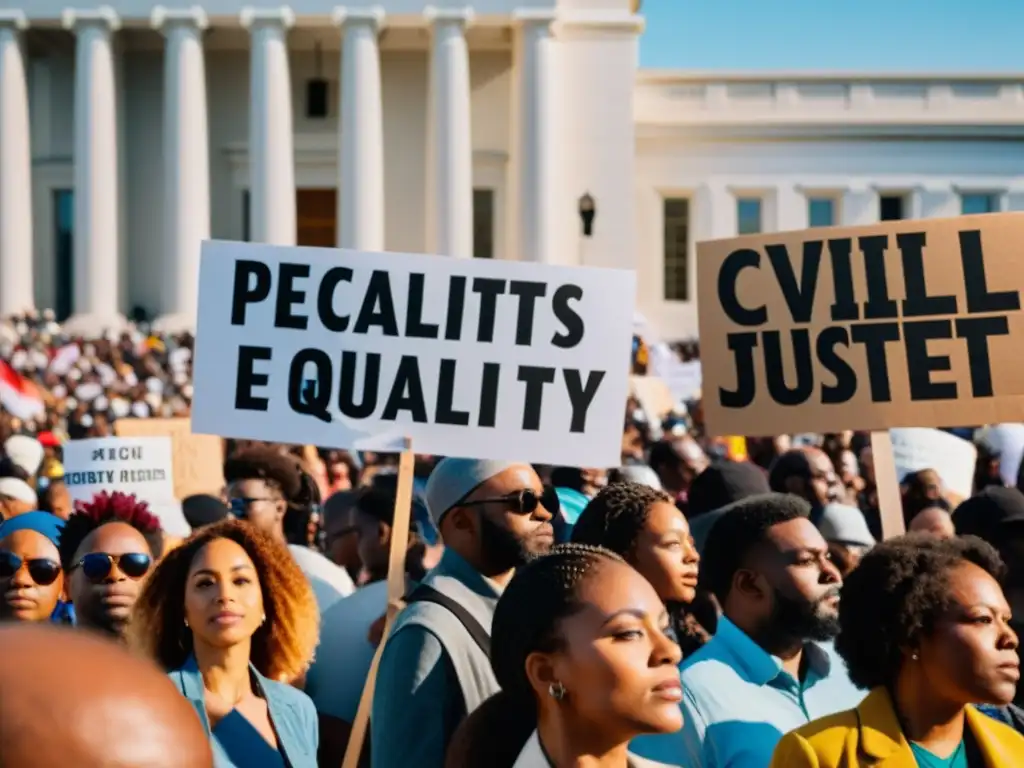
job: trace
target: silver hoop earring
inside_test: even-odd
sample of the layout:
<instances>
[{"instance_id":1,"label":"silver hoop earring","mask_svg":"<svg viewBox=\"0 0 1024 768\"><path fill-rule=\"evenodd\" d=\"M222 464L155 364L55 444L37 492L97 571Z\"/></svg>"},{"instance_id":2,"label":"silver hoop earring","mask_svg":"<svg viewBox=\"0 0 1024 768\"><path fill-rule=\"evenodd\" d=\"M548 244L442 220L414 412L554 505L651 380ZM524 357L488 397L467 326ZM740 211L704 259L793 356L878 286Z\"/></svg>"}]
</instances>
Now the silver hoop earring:
<instances>
[{"instance_id":1,"label":"silver hoop earring","mask_svg":"<svg viewBox=\"0 0 1024 768\"><path fill-rule=\"evenodd\" d=\"M189 628L189 623L187 619L188 618L184 619L184 626L187 628Z\"/></svg>"},{"instance_id":2,"label":"silver hoop earring","mask_svg":"<svg viewBox=\"0 0 1024 768\"><path fill-rule=\"evenodd\" d=\"M561 701L565 698L567 691L561 682L557 682L549 685L548 694L557 701Z\"/></svg>"},{"instance_id":3,"label":"silver hoop earring","mask_svg":"<svg viewBox=\"0 0 1024 768\"><path fill-rule=\"evenodd\" d=\"M912 660L917 661L918 659L918 655L915 651L911 656Z\"/></svg>"},{"instance_id":4,"label":"silver hoop earring","mask_svg":"<svg viewBox=\"0 0 1024 768\"><path fill-rule=\"evenodd\" d=\"M262 626L266 621L266 614L263 614L261 618L261 620L260 625Z\"/></svg>"}]
</instances>

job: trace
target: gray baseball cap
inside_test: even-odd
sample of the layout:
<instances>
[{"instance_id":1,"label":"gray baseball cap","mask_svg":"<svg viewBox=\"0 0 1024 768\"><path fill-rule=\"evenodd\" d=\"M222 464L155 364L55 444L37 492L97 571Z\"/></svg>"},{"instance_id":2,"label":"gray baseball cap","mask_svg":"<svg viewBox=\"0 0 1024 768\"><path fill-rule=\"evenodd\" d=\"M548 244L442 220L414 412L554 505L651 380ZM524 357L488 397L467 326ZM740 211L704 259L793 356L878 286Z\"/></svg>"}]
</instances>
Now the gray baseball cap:
<instances>
[{"instance_id":1,"label":"gray baseball cap","mask_svg":"<svg viewBox=\"0 0 1024 768\"><path fill-rule=\"evenodd\" d=\"M863 514L857 507L835 503L830 503L824 507L818 526L823 537L827 541L850 546L873 547L876 542L870 531Z\"/></svg>"},{"instance_id":2,"label":"gray baseball cap","mask_svg":"<svg viewBox=\"0 0 1024 768\"><path fill-rule=\"evenodd\" d=\"M443 515L473 491L477 487L489 479L511 468L529 467L529 463L457 458L444 458L434 467L427 481L425 492L427 508L435 525L439 525Z\"/></svg>"}]
</instances>

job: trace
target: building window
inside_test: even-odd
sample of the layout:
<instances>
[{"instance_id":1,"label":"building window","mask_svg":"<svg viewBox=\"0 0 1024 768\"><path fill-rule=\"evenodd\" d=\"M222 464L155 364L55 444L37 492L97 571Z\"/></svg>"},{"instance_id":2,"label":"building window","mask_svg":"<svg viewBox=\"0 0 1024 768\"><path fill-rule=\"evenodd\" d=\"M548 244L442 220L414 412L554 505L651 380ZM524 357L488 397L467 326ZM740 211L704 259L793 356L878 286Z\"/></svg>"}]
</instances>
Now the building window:
<instances>
[{"instance_id":1,"label":"building window","mask_svg":"<svg viewBox=\"0 0 1024 768\"><path fill-rule=\"evenodd\" d=\"M663 257L664 279L664 299L670 301L690 301L689 280L689 260L688 256L690 207L689 200L684 198L665 198L663 202Z\"/></svg>"},{"instance_id":2,"label":"building window","mask_svg":"<svg viewBox=\"0 0 1024 768\"><path fill-rule=\"evenodd\" d=\"M882 195L879 201L879 217L880 221L888 221L903 220L905 217L905 197L902 195Z\"/></svg>"},{"instance_id":3,"label":"building window","mask_svg":"<svg viewBox=\"0 0 1024 768\"><path fill-rule=\"evenodd\" d=\"M816 197L808 199L808 221L810 227L825 227L834 226L836 222L835 200L827 197Z\"/></svg>"},{"instance_id":4,"label":"building window","mask_svg":"<svg viewBox=\"0 0 1024 768\"><path fill-rule=\"evenodd\" d=\"M473 189L473 252L474 258L494 259L494 191L490 189Z\"/></svg>"},{"instance_id":5,"label":"building window","mask_svg":"<svg viewBox=\"0 0 1024 768\"><path fill-rule=\"evenodd\" d=\"M743 235L756 234L762 232L763 227L762 218L762 202L760 198L738 198L737 203L738 235Z\"/></svg>"},{"instance_id":6,"label":"building window","mask_svg":"<svg viewBox=\"0 0 1024 768\"><path fill-rule=\"evenodd\" d=\"M967 215L974 214L993 213L999 211L999 200L997 195L989 194L970 193L961 195L961 202L962 214Z\"/></svg>"},{"instance_id":7,"label":"building window","mask_svg":"<svg viewBox=\"0 0 1024 768\"><path fill-rule=\"evenodd\" d=\"M63 321L71 315L73 307L74 283L74 192L68 188L53 191L54 203L54 277L55 299L53 308L59 321Z\"/></svg>"}]
</instances>

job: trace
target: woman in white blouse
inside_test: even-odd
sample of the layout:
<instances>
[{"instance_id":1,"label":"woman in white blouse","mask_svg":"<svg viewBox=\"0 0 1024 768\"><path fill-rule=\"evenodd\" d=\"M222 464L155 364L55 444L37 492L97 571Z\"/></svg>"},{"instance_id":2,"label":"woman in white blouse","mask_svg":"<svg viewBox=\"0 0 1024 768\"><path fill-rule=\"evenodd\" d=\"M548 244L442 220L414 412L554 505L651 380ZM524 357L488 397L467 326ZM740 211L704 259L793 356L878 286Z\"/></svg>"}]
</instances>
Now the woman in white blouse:
<instances>
[{"instance_id":1,"label":"woman in white blouse","mask_svg":"<svg viewBox=\"0 0 1024 768\"><path fill-rule=\"evenodd\" d=\"M520 568L498 601L492 626L491 664L503 691L487 701L462 724L449 749L446 765L461 768L574 768L583 764L597 768L649 768L659 765L630 755L627 748L631 739L644 734L671 733L682 728L681 687L677 666L682 654L668 634L669 615L653 587L618 555L599 547L568 543Z\"/></svg>"}]
</instances>

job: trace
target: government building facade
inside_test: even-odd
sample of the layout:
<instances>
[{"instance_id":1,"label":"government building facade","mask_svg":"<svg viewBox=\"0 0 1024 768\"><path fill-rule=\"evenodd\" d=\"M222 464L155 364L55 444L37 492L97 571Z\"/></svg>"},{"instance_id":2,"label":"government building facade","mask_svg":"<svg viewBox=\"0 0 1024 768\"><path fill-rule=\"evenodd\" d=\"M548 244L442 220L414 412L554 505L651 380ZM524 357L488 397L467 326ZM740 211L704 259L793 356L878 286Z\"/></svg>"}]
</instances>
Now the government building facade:
<instances>
[{"instance_id":1,"label":"government building facade","mask_svg":"<svg viewBox=\"0 0 1024 768\"><path fill-rule=\"evenodd\" d=\"M332 0L205 0L162 5L146 0L8 0L0 10L0 314L45 306L85 328L144 313L173 329L194 323L199 243L214 238L636 269L638 309L662 338L696 337L695 242L744 233L1024 208L1024 76L736 74L643 71L636 66L643 19L630 0L482 0L472 7L419 0L390 0L384 5L343 6Z\"/></svg>"}]
</instances>

